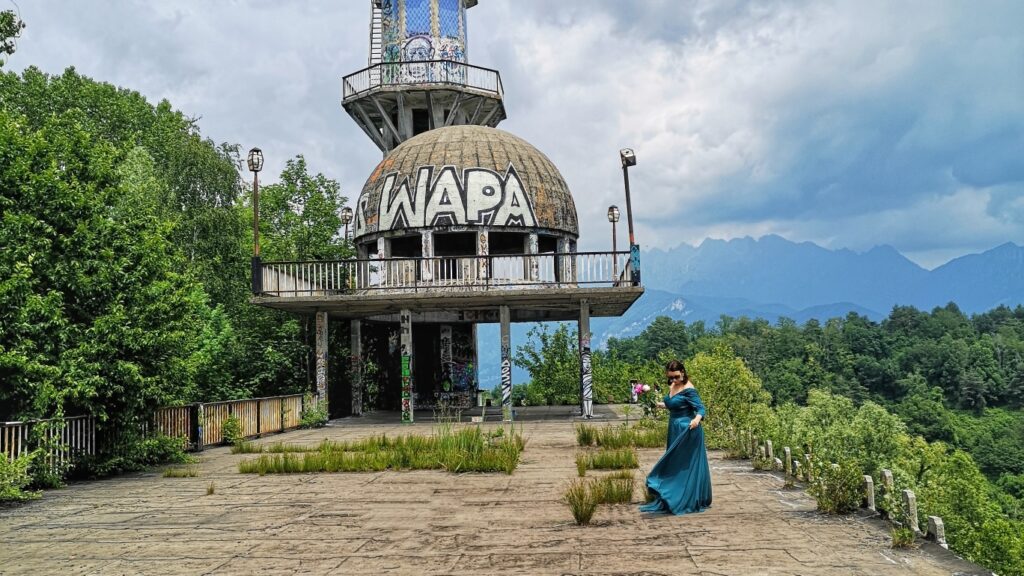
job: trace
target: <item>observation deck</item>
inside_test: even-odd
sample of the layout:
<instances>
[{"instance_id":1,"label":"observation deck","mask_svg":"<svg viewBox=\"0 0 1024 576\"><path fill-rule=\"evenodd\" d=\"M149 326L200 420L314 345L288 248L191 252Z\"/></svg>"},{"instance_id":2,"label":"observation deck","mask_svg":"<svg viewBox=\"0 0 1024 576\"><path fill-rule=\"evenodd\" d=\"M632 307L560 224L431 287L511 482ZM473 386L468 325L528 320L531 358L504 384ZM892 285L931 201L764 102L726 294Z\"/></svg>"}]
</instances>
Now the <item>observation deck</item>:
<instances>
[{"instance_id":1,"label":"observation deck","mask_svg":"<svg viewBox=\"0 0 1024 576\"><path fill-rule=\"evenodd\" d=\"M262 264L259 291L253 298L253 304L298 313L328 312L334 318L363 318L395 314L404 309L421 313L430 313L449 322L498 322L499 307L508 306L514 322L572 320L578 318L581 303L588 302L593 316L621 316L645 291L635 279L629 252L557 253L452 257L365 259L334 261L270 262Z\"/></svg>"},{"instance_id":2,"label":"observation deck","mask_svg":"<svg viewBox=\"0 0 1024 576\"><path fill-rule=\"evenodd\" d=\"M502 81L498 71L451 60L417 60L378 63L346 76L342 80L342 106L366 134L382 151L387 152L419 133L447 126L460 125L496 126L506 118Z\"/></svg>"}]
</instances>

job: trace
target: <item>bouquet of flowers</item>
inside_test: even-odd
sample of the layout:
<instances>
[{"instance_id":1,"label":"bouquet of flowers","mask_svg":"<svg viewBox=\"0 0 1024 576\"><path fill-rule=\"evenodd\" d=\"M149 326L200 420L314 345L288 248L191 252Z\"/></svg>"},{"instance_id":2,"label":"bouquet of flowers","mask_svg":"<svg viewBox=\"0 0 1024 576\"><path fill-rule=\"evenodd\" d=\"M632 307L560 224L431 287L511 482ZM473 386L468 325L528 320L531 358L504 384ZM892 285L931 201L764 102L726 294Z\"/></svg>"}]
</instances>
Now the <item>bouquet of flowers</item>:
<instances>
[{"instance_id":1,"label":"bouquet of flowers","mask_svg":"<svg viewBox=\"0 0 1024 576\"><path fill-rule=\"evenodd\" d=\"M633 394L641 405L645 416L650 416L654 414L658 397L658 391L647 384L637 382L633 388Z\"/></svg>"}]
</instances>

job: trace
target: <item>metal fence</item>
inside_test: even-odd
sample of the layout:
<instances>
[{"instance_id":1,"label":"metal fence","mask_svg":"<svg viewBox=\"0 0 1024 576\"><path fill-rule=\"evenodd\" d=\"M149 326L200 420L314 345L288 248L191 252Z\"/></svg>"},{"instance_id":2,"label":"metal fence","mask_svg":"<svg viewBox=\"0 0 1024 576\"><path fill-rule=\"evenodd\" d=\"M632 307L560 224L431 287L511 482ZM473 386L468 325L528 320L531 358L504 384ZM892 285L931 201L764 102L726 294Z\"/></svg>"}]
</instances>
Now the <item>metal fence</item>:
<instances>
[{"instance_id":1,"label":"metal fence","mask_svg":"<svg viewBox=\"0 0 1024 576\"><path fill-rule=\"evenodd\" d=\"M233 416L239 420L241 435L246 439L299 428L303 410L316 408L317 399L313 397L307 407L303 394L209 403L201 403L157 409L151 423L143 427L143 435L157 434L181 439L185 449L196 450L224 443L223 430L225 422ZM81 456L97 454L97 449L107 452L116 452L116 446L107 446L103 444L118 442L118 435L101 436L97 441L96 419L90 416L38 420L19 422L0 422L0 453L10 461L41 448L46 452L45 457L55 464L72 463Z\"/></svg>"},{"instance_id":2,"label":"metal fence","mask_svg":"<svg viewBox=\"0 0 1024 576\"><path fill-rule=\"evenodd\" d=\"M0 422L0 452L10 461L30 453L40 448L45 449L47 460L54 466L70 463L82 456L96 454L96 432L95 419L89 415L59 419L50 419L19 422Z\"/></svg>"},{"instance_id":3,"label":"metal fence","mask_svg":"<svg viewBox=\"0 0 1024 576\"><path fill-rule=\"evenodd\" d=\"M343 78L343 99L345 100L373 90L393 85L439 84L459 86L488 93L499 99L503 98L503 88L499 71L475 66L465 63L447 60L426 60L424 61L386 62L373 65Z\"/></svg>"},{"instance_id":4,"label":"metal fence","mask_svg":"<svg viewBox=\"0 0 1024 576\"><path fill-rule=\"evenodd\" d=\"M629 252L581 252L577 253L551 253L531 255L400 258L307 262L271 262L262 265L261 287L263 294L277 297L318 296L380 290L397 292L439 290L454 288L461 290L485 290L580 287L614 287L634 286Z\"/></svg>"}]
</instances>

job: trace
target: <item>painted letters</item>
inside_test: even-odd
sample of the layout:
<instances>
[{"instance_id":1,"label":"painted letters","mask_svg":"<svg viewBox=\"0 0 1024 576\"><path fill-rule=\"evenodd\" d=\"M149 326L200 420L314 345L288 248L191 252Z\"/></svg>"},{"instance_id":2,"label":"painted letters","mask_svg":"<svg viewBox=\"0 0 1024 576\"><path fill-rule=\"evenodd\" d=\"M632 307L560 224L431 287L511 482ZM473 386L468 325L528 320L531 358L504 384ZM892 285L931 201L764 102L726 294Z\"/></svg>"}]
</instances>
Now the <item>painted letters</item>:
<instances>
[{"instance_id":1,"label":"painted letters","mask_svg":"<svg viewBox=\"0 0 1024 576\"><path fill-rule=\"evenodd\" d=\"M531 198L514 166L510 164L504 176L496 172L482 168L467 168L460 174L455 166L425 166L418 169L415 185L397 171L387 175L378 191L366 192L357 204L356 235L397 229L470 225L497 226L536 227L537 223ZM375 218L367 199L374 192L380 192Z\"/></svg>"}]
</instances>

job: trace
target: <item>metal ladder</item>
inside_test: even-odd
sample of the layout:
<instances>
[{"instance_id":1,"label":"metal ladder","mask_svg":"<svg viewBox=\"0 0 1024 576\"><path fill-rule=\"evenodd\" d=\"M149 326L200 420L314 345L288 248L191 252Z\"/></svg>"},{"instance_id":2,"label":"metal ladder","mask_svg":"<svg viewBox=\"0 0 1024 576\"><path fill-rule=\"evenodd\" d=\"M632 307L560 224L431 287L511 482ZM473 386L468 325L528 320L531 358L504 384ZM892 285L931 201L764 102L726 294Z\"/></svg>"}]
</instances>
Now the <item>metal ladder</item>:
<instances>
[{"instance_id":1,"label":"metal ladder","mask_svg":"<svg viewBox=\"0 0 1024 576\"><path fill-rule=\"evenodd\" d=\"M383 39L382 36L382 13L380 0L371 0L371 7L372 15L370 27L369 66L372 67L382 62ZM380 72L380 67L370 69L370 86L379 86L381 81Z\"/></svg>"}]
</instances>

